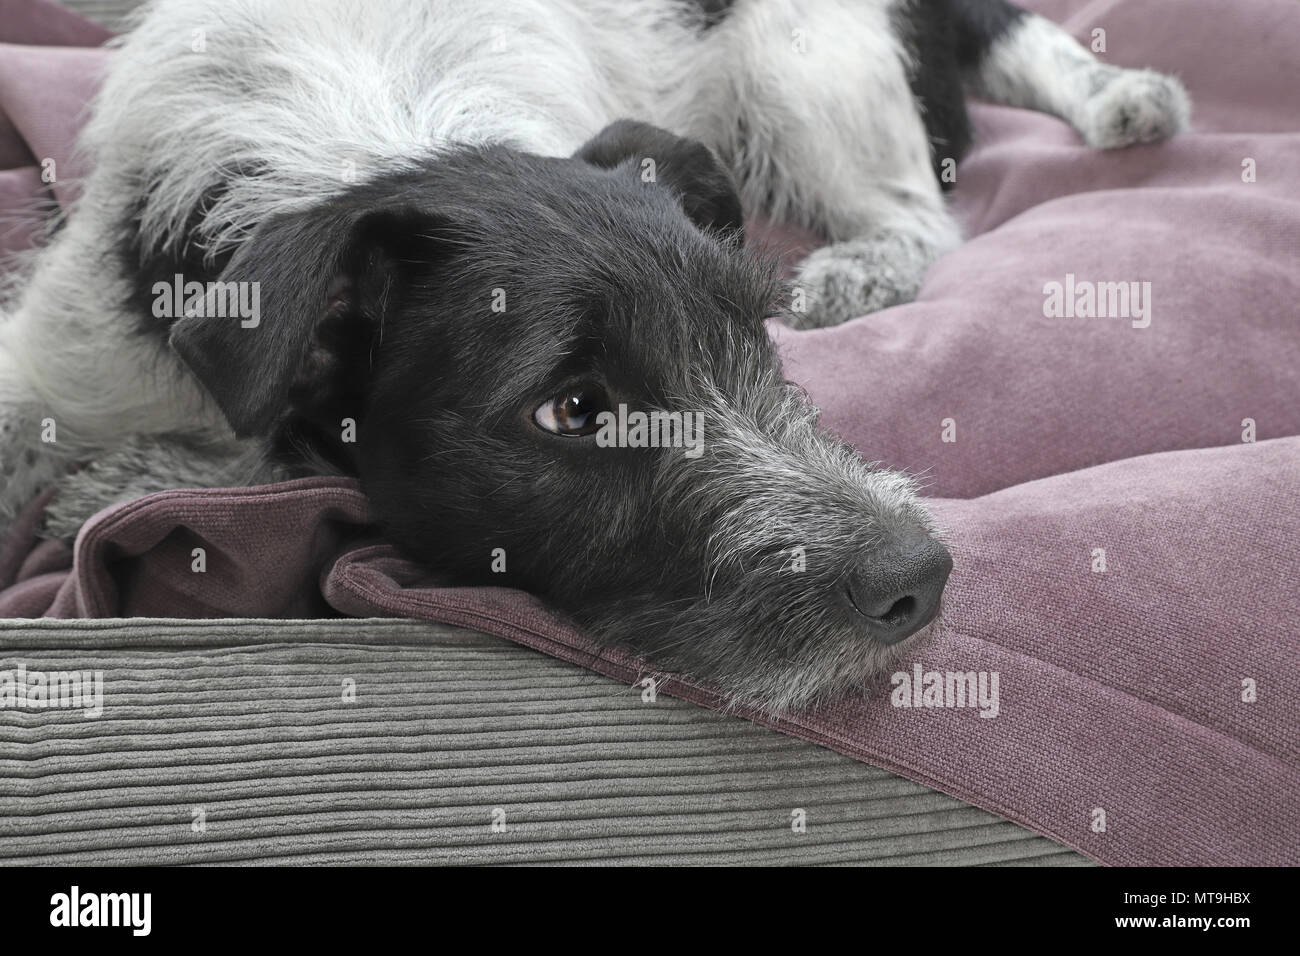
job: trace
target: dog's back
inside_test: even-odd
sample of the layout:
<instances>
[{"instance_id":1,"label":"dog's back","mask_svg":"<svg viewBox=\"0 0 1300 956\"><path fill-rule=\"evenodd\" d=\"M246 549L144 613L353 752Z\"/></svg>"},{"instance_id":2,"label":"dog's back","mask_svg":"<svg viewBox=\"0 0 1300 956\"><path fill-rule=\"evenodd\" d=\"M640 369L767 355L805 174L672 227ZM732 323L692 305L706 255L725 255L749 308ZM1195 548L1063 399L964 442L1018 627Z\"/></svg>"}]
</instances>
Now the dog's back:
<instances>
[{"instance_id":1,"label":"dog's back","mask_svg":"<svg viewBox=\"0 0 1300 956\"><path fill-rule=\"evenodd\" d=\"M497 0L493 3L423 0L359 3L354 0L170 0L156 5L123 41L85 137L95 161L116 182L138 182L139 242L169 248L196 242L209 256L226 252L266 217L387 171L418 163L448 146L496 143L543 155L568 155L595 132L622 115L657 122L671 106L670 79L682 77L677 60L688 55L693 36L691 7L669 0Z\"/></svg>"}]
</instances>

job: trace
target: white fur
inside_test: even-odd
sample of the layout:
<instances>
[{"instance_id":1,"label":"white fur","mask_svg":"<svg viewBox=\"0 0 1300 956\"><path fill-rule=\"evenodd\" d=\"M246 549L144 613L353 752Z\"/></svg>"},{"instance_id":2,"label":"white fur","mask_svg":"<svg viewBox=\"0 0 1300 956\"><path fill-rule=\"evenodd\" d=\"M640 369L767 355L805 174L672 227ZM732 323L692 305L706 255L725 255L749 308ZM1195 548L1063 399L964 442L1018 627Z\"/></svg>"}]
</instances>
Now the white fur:
<instances>
[{"instance_id":1,"label":"white fur","mask_svg":"<svg viewBox=\"0 0 1300 956\"><path fill-rule=\"evenodd\" d=\"M912 297L928 264L960 243L960 231L946 206L932 169L925 127L908 83L909 57L888 24L890 2L875 0L791 0L741 5L718 29L714 41L726 48L707 61L697 109L684 131L711 144L734 166L747 207L764 207L775 218L818 229L834 244L812 254L799 276L808 308L792 316L801 325L829 325Z\"/></svg>"},{"instance_id":2,"label":"white fur","mask_svg":"<svg viewBox=\"0 0 1300 956\"><path fill-rule=\"evenodd\" d=\"M1087 49L1050 21L1038 16L1028 16L996 44L982 63L976 82L977 91L996 102L1038 110L1062 117L1079 130L1088 145L1098 148L1115 148L1160 140L1185 130L1190 122L1191 102L1178 79L1147 70L1128 70L1099 62Z\"/></svg>"}]
</instances>

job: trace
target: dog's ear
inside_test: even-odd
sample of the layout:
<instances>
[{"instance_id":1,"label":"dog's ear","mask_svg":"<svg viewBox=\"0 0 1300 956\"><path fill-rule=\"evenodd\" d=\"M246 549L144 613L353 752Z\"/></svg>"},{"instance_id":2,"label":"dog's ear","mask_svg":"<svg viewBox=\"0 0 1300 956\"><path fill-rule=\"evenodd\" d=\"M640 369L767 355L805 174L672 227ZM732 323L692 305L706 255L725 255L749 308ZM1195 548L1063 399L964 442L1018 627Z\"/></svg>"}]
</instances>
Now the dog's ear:
<instances>
[{"instance_id":1,"label":"dog's ear","mask_svg":"<svg viewBox=\"0 0 1300 956\"><path fill-rule=\"evenodd\" d=\"M712 150L701 142L677 136L663 129L645 123L624 119L611 124L577 150L575 157L602 168L613 168L630 161L644 181L660 183L675 192L688 216L702 228L714 231L728 230L743 234L743 214L741 202L731 173Z\"/></svg>"},{"instance_id":2,"label":"dog's ear","mask_svg":"<svg viewBox=\"0 0 1300 956\"><path fill-rule=\"evenodd\" d=\"M227 296L234 289L242 302L255 303L254 316L225 317L224 310L201 307L172 323L169 343L210 393L239 437L263 435L285 410L289 393L306 362L327 318L379 322L383 319L373 311L382 308L393 280L395 247L403 238L417 237L423 246L433 242L439 224L431 216L406 207L384 209L338 201L269 218L235 251L216 283L208 284L210 303L214 289Z\"/></svg>"}]
</instances>

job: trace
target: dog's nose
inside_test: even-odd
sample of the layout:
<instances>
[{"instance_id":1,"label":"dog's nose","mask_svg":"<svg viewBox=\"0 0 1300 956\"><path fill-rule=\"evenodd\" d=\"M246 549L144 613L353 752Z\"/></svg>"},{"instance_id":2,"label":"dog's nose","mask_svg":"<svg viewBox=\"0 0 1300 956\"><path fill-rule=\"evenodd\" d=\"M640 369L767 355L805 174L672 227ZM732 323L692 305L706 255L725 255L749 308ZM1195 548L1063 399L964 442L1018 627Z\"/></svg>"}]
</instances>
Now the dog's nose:
<instances>
[{"instance_id":1,"label":"dog's nose","mask_svg":"<svg viewBox=\"0 0 1300 956\"><path fill-rule=\"evenodd\" d=\"M920 534L899 539L873 550L848 577L846 590L849 602L865 622L871 636L885 644L894 644L915 633L933 620L938 611L942 594L952 568L952 557L942 544L927 535Z\"/></svg>"}]
</instances>

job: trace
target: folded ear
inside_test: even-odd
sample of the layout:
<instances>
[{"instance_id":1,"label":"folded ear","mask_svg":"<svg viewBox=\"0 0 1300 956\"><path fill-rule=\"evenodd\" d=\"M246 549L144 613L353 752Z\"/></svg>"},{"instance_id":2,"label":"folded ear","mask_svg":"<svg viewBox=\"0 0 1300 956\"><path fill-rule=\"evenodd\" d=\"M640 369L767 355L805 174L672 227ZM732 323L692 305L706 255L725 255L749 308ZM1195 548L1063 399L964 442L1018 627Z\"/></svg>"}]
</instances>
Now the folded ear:
<instances>
[{"instance_id":1,"label":"folded ear","mask_svg":"<svg viewBox=\"0 0 1300 956\"><path fill-rule=\"evenodd\" d=\"M391 280L388 252L398 236L431 233L430 217L405 208L387 209L331 201L315 207L269 218L237 249L215 283L208 283L206 299L173 323L169 338L172 347L214 398L239 437L264 434L287 407L289 392L305 363L324 320L354 311L349 320L378 322L379 316L368 314L369 303L382 303ZM233 300L232 291L242 303L252 303L252 313L227 318L227 310L216 305L214 296Z\"/></svg>"},{"instance_id":2,"label":"folded ear","mask_svg":"<svg viewBox=\"0 0 1300 956\"><path fill-rule=\"evenodd\" d=\"M677 136L663 129L645 123L624 119L610 124L576 151L575 156L601 168L613 168L631 160L636 171L645 181L660 183L676 193L687 215L701 228L714 231L733 231L743 235L743 212L734 179L727 168L710 148L701 142Z\"/></svg>"}]
</instances>

